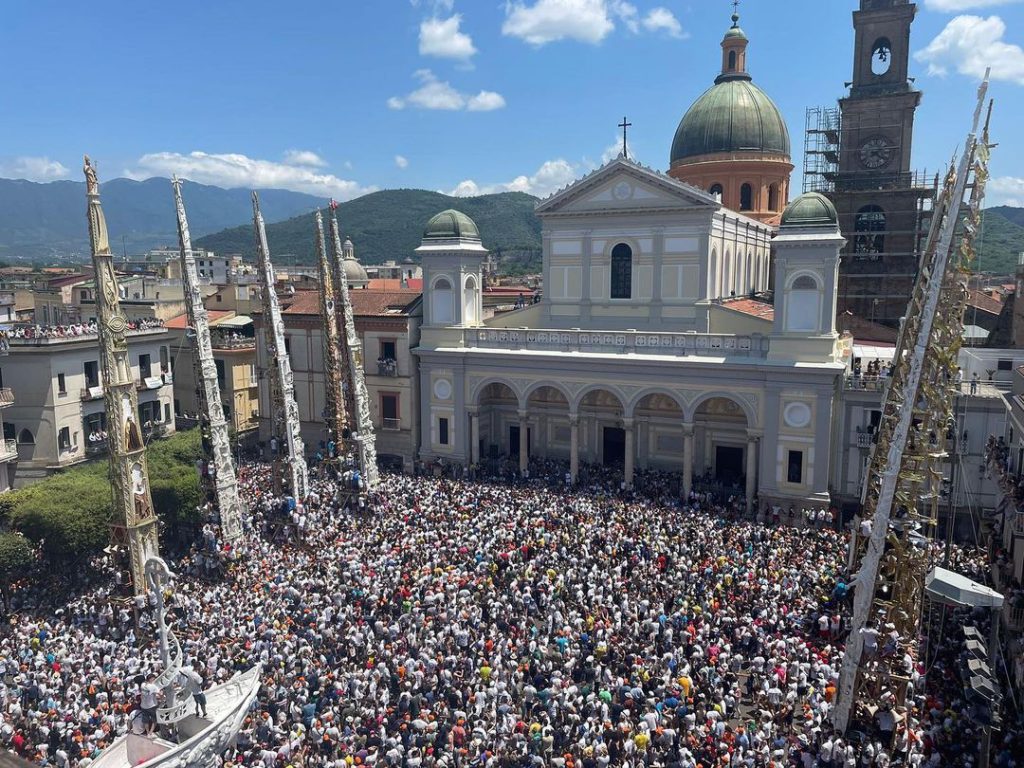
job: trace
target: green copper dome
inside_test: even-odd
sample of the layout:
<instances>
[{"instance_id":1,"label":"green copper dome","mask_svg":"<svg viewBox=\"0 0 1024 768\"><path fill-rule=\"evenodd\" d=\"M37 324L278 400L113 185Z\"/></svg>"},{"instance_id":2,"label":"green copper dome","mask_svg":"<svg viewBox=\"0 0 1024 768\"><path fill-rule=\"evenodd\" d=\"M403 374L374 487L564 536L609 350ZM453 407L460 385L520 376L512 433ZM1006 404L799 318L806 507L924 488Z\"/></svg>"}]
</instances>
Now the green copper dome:
<instances>
[{"instance_id":1,"label":"green copper dome","mask_svg":"<svg viewBox=\"0 0 1024 768\"><path fill-rule=\"evenodd\" d=\"M815 192L808 192L793 200L786 208L781 219L781 226L807 226L822 227L838 225L838 214L832 202L822 194Z\"/></svg>"},{"instance_id":2,"label":"green copper dome","mask_svg":"<svg viewBox=\"0 0 1024 768\"><path fill-rule=\"evenodd\" d=\"M720 75L715 84L692 105L679 124L672 145L670 159L672 163L707 154L751 151L790 156L790 141L787 127L778 108L768 96L750 81L749 74Z\"/></svg>"},{"instance_id":3,"label":"green copper dome","mask_svg":"<svg viewBox=\"0 0 1024 768\"><path fill-rule=\"evenodd\" d=\"M437 214L430 219L424 232L423 240L475 239L480 241L480 235L476 224L470 217L454 209L448 209Z\"/></svg>"}]
</instances>

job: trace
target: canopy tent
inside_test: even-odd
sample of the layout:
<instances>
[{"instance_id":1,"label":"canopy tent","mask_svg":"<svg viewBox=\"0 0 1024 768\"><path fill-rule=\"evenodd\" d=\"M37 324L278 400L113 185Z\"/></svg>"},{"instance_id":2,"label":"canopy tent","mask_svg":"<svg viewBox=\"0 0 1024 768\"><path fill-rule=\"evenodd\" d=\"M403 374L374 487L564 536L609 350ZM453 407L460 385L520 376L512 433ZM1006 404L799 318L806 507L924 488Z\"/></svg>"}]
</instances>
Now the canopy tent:
<instances>
[{"instance_id":1,"label":"canopy tent","mask_svg":"<svg viewBox=\"0 0 1024 768\"><path fill-rule=\"evenodd\" d=\"M247 315L237 315L237 316L216 322L215 326L219 328L232 327L243 327L252 324L253 322L252 318Z\"/></svg>"},{"instance_id":2,"label":"canopy tent","mask_svg":"<svg viewBox=\"0 0 1024 768\"><path fill-rule=\"evenodd\" d=\"M936 602L955 607L974 607L1000 609L1004 601L1003 595L988 587L947 569L936 567L926 577L926 593Z\"/></svg>"}]
</instances>

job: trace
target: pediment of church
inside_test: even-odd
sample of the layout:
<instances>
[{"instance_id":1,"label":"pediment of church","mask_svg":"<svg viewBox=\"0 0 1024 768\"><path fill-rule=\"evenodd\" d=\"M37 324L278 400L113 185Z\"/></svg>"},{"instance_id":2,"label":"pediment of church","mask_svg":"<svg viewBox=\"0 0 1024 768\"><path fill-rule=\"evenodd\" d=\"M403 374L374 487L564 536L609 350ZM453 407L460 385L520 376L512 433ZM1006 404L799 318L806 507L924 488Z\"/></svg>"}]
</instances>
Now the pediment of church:
<instances>
[{"instance_id":1,"label":"pediment of church","mask_svg":"<svg viewBox=\"0 0 1024 768\"><path fill-rule=\"evenodd\" d=\"M694 187L628 160L618 158L579 180L540 203L536 210L538 215L623 211L629 212L645 210L676 210L683 208L717 207L718 203L712 196Z\"/></svg>"}]
</instances>

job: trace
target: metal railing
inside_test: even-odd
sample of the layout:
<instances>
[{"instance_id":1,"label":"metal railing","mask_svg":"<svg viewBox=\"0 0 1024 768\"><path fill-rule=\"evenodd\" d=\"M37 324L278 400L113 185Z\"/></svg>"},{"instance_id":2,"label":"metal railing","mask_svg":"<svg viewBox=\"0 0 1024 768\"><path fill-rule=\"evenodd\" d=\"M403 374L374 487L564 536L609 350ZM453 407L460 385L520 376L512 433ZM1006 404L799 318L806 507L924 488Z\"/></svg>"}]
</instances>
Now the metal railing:
<instances>
[{"instance_id":1,"label":"metal railing","mask_svg":"<svg viewBox=\"0 0 1024 768\"><path fill-rule=\"evenodd\" d=\"M873 435L869 432L857 432L857 444L858 448L871 448Z\"/></svg>"},{"instance_id":2,"label":"metal railing","mask_svg":"<svg viewBox=\"0 0 1024 768\"><path fill-rule=\"evenodd\" d=\"M2 447L0 447L0 458L5 460L11 457L16 457L18 453L17 443L16 440L8 440L6 439L2 441Z\"/></svg>"},{"instance_id":3,"label":"metal railing","mask_svg":"<svg viewBox=\"0 0 1024 768\"><path fill-rule=\"evenodd\" d=\"M85 455L88 457L92 457L106 454L108 450L108 445L107 440L91 442L87 441L85 445Z\"/></svg>"},{"instance_id":4,"label":"metal railing","mask_svg":"<svg viewBox=\"0 0 1024 768\"><path fill-rule=\"evenodd\" d=\"M766 358L769 346L769 338L761 334L744 335L691 333L643 332L635 330L596 332L578 330L516 329L465 329L464 342L467 347L572 352L590 352L687 357L692 356L723 356L757 358Z\"/></svg>"},{"instance_id":5,"label":"metal railing","mask_svg":"<svg viewBox=\"0 0 1024 768\"><path fill-rule=\"evenodd\" d=\"M13 391L10 387L2 387L0 390L0 407L11 405L15 402Z\"/></svg>"},{"instance_id":6,"label":"metal railing","mask_svg":"<svg viewBox=\"0 0 1024 768\"><path fill-rule=\"evenodd\" d=\"M381 359L377 361L377 373L379 376L392 377L396 377L399 375L398 370L397 361L393 359Z\"/></svg>"},{"instance_id":7,"label":"metal railing","mask_svg":"<svg viewBox=\"0 0 1024 768\"><path fill-rule=\"evenodd\" d=\"M234 338L216 334L211 334L211 345L213 349L222 350L240 350L255 349L256 345L256 338L240 337Z\"/></svg>"},{"instance_id":8,"label":"metal railing","mask_svg":"<svg viewBox=\"0 0 1024 768\"><path fill-rule=\"evenodd\" d=\"M889 378L876 376L846 376L844 379L844 386L846 390L881 392L883 391Z\"/></svg>"},{"instance_id":9,"label":"metal railing","mask_svg":"<svg viewBox=\"0 0 1024 768\"><path fill-rule=\"evenodd\" d=\"M394 418L382 418L382 429L391 430L401 430L401 423L400 419Z\"/></svg>"}]
</instances>

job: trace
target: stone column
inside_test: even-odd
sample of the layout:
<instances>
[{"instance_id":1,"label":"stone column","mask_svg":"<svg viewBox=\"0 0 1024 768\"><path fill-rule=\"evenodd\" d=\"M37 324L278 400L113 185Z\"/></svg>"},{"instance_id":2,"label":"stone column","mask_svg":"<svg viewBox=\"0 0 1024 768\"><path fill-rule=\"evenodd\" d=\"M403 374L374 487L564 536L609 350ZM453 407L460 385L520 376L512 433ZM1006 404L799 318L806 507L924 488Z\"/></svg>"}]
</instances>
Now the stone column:
<instances>
[{"instance_id":1,"label":"stone column","mask_svg":"<svg viewBox=\"0 0 1024 768\"><path fill-rule=\"evenodd\" d=\"M753 499L756 492L757 484L757 457L759 446L760 432L748 431L748 435L746 457L746 506L748 513L753 511Z\"/></svg>"},{"instance_id":2,"label":"stone column","mask_svg":"<svg viewBox=\"0 0 1024 768\"><path fill-rule=\"evenodd\" d=\"M518 411L519 423L519 469L521 475L525 475L528 469L528 463L529 459L528 450L528 426L527 413L524 411Z\"/></svg>"},{"instance_id":3,"label":"stone column","mask_svg":"<svg viewBox=\"0 0 1024 768\"><path fill-rule=\"evenodd\" d=\"M684 499L688 498L692 488L693 463L694 459L694 423L684 421L682 426L683 434L683 495Z\"/></svg>"},{"instance_id":4,"label":"stone column","mask_svg":"<svg viewBox=\"0 0 1024 768\"><path fill-rule=\"evenodd\" d=\"M635 451L634 428L634 419L628 418L623 420L625 436L625 455L624 459L625 465L625 483L628 488L631 488L633 484Z\"/></svg>"},{"instance_id":5,"label":"stone column","mask_svg":"<svg viewBox=\"0 0 1024 768\"><path fill-rule=\"evenodd\" d=\"M579 470L579 417L578 413L569 413L570 433L570 473L573 484L577 482Z\"/></svg>"},{"instance_id":6,"label":"stone column","mask_svg":"<svg viewBox=\"0 0 1024 768\"><path fill-rule=\"evenodd\" d=\"M470 448L471 464L478 465L480 461L480 434L479 411L476 407L469 409L470 422L471 442Z\"/></svg>"}]
</instances>

